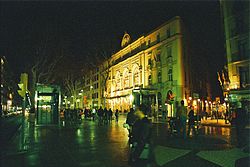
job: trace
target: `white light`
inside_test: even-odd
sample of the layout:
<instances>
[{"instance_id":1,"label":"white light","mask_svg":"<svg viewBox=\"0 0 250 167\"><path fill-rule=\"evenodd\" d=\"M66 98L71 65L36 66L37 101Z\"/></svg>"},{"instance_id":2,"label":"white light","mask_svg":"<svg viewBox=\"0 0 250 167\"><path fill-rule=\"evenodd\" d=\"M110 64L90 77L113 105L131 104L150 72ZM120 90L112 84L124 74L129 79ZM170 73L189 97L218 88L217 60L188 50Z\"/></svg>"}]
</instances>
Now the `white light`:
<instances>
[{"instance_id":1,"label":"white light","mask_svg":"<svg viewBox=\"0 0 250 167\"><path fill-rule=\"evenodd\" d=\"M131 93L129 97L131 102L132 102L134 98L132 94Z\"/></svg>"}]
</instances>

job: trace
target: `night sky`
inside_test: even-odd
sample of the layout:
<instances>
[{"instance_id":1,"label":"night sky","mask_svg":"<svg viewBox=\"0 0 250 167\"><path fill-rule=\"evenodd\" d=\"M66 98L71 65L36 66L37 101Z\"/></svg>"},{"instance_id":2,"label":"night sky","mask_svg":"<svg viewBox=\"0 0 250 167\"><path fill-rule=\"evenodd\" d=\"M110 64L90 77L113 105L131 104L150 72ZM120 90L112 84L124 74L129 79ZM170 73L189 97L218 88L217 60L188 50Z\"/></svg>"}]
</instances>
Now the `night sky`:
<instances>
[{"instance_id":1,"label":"night sky","mask_svg":"<svg viewBox=\"0 0 250 167\"><path fill-rule=\"evenodd\" d=\"M110 52L119 51L121 40L125 31L129 33L132 39L135 40L144 34L148 33L173 17L178 16L182 17L184 22L190 33L191 40L196 49L195 53L197 57L202 57L207 60L212 73L216 75L216 71L220 70L225 63L224 52L224 46L222 26L220 15L220 7L218 1L206 1L208 2L196 1L192 2L186 1L165 1L157 2L153 1L143 2L138 1L136 2L131 1L115 2L102 1L90 2L85 1L65 2L1 2L0 15L1 28L0 33L0 54L6 57L9 63L13 68L13 72L18 75L26 69L28 64L34 57L36 48L46 39L48 44L47 48L50 48L50 55L56 54L58 50L63 49L65 56L69 58L67 62L70 65L75 65L82 66L78 63L88 60L91 54L98 50L102 50L106 49Z\"/></svg>"}]
</instances>

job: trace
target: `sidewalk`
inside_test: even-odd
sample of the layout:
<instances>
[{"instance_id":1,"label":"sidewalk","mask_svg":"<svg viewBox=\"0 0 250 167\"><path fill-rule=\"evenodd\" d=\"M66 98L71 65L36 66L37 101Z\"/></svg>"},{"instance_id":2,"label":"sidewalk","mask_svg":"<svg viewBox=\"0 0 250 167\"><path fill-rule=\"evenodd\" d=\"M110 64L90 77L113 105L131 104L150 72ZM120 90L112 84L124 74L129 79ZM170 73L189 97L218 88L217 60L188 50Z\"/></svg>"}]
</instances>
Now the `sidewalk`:
<instances>
[{"instance_id":1,"label":"sidewalk","mask_svg":"<svg viewBox=\"0 0 250 167\"><path fill-rule=\"evenodd\" d=\"M204 126L214 126L227 127L231 127L232 125L230 123L226 124L224 119L218 119L218 122L217 119L212 119L211 121L211 118L206 119L208 120L205 119L201 120L200 124ZM163 120L162 118L159 118L155 120L155 119L151 117L149 118L152 122L153 123L163 123L168 124L167 120Z\"/></svg>"},{"instance_id":2,"label":"sidewalk","mask_svg":"<svg viewBox=\"0 0 250 167\"><path fill-rule=\"evenodd\" d=\"M71 167L130 167L128 164L128 136L127 129L123 128L123 124L125 121L126 116L121 116L118 124L113 121L111 125L99 126L97 123L90 120L82 120L81 124L73 124L60 127L38 127L26 120L4 152L2 152L3 158L0 165L7 167L27 167L31 166L42 167ZM196 137L192 136L186 139L170 135L165 123L154 123L152 136L156 165L155 167L166 167L170 166L177 167L192 167L196 166L209 167L218 167L220 166L231 167L235 166L236 159L245 164L249 162L247 158L249 154L245 153L241 150L236 148L230 143L222 137L218 137L215 133L202 133ZM232 132L229 137L234 137ZM221 127L213 127L215 128L221 129Z\"/></svg>"}]
</instances>

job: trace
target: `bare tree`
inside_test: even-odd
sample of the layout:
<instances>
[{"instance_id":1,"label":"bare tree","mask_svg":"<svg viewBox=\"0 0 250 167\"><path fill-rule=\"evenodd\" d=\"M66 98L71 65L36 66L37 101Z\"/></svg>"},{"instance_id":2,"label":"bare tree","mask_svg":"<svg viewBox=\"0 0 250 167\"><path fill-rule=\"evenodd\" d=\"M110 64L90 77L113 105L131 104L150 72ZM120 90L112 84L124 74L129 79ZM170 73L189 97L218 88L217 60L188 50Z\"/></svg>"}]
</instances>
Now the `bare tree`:
<instances>
[{"instance_id":1,"label":"bare tree","mask_svg":"<svg viewBox=\"0 0 250 167\"><path fill-rule=\"evenodd\" d=\"M71 97L72 97L74 108L76 107L76 101L78 94L81 90L83 87L83 78L76 75L75 76L72 72L67 74L63 81L63 84L66 90L66 93Z\"/></svg>"},{"instance_id":2,"label":"bare tree","mask_svg":"<svg viewBox=\"0 0 250 167\"><path fill-rule=\"evenodd\" d=\"M31 75L30 74L31 80L30 92L32 101L32 106L34 107L35 88L37 83L46 84L50 84L54 82L54 71L56 66L64 55L63 53L63 49L55 55L52 56L51 53L51 48L48 48L48 44L47 41L48 39L47 38L44 42L42 41L39 47L35 49L34 63L30 64L30 67L29 67Z\"/></svg>"}]
</instances>

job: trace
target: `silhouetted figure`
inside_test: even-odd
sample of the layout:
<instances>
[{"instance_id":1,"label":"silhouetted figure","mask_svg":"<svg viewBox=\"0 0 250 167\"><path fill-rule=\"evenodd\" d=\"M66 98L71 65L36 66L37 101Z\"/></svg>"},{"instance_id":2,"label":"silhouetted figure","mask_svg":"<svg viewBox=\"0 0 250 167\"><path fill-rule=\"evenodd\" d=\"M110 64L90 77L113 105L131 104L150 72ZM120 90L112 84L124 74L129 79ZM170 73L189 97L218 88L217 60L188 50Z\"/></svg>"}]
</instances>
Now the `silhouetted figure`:
<instances>
[{"instance_id":1,"label":"silhouetted figure","mask_svg":"<svg viewBox=\"0 0 250 167\"><path fill-rule=\"evenodd\" d=\"M117 108L115 112L116 123L118 123L119 117L119 112Z\"/></svg>"},{"instance_id":2,"label":"silhouetted figure","mask_svg":"<svg viewBox=\"0 0 250 167\"><path fill-rule=\"evenodd\" d=\"M108 115L108 123L111 123L112 121L113 112L112 112L111 108L109 108L108 113L107 117Z\"/></svg>"},{"instance_id":3,"label":"silhouetted figure","mask_svg":"<svg viewBox=\"0 0 250 167\"><path fill-rule=\"evenodd\" d=\"M133 126L132 131L133 141L135 148L134 152L132 154L131 160L134 161L136 161L140 159L145 148L147 150L143 158L149 161L148 163L150 163L151 160L152 162L151 147L151 139L152 127L151 123L145 115L141 110L137 110L134 114L136 118L136 120Z\"/></svg>"},{"instance_id":4,"label":"silhouetted figure","mask_svg":"<svg viewBox=\"0 0 250 167\"><path fill-rule=\"evenodd\" d=\"M129 113L127 115L126 124L128 124L130 128L128 129L129 133L129 137L131 134L132 128L134 123L136 119L135 115L134 114L134 110L135 109L131 108Z\"/></svg>"},{"instance_id":5,"label":"silhouetted figure","mask_svg":"<svg viewBox=\"0 0 250 167\"><path fill-rule=\"evenodd\" d=\"M103 120L104 110L103 111L102 107L100 107L97 113L98 117L98 125L102 125Z\"/></svg>"},{"instance_id":6,"label":"silhouetted figure","mask_svg":"<svg viewBox=\"0 0 250 167\"><path fill-rule=\"evenodd\" d=\"M247 115L246 110L242 108L242 106L241 102L237 102L236 115L236 125L235 123L236 127L237 139L238 144L237 147L241 148L245 146L247 144L246 141L246 134L244 133L246 125L247 125Z\"/></svg>"},{"instance_id":7,"label":"silhouetted figure","mask_svg":"<svg viewBox=\"0 0 250 167\"><path fill-rule=\"evenodd\" d=\"M184 105L184 101L182 99L181 101L181 106L179 107L177 112L177 116L180 120L180 129L179 133L181 133L182 130L182 134L183 138L186 138L186 129L187 113L187 109Z\"/></svg>"},{"instance_id":8,"label":"silhouetted figure","mask_svg":"<svg viewBox=\"0 0 250 167\"><path fill-rule=\"evenodd\" d=\"M195 120L194 111L192 107L190 111L189 110L188 118L189 116L188 123L188 132L187 134L189 137L190 133L191 129L192 129L192 133L195 134L196 134L195 124Z\"/></svg>"}]
</instances>

